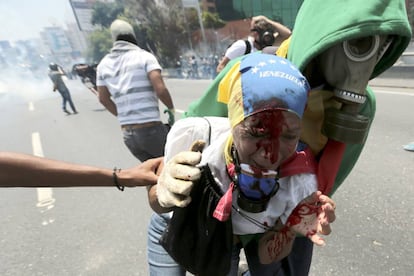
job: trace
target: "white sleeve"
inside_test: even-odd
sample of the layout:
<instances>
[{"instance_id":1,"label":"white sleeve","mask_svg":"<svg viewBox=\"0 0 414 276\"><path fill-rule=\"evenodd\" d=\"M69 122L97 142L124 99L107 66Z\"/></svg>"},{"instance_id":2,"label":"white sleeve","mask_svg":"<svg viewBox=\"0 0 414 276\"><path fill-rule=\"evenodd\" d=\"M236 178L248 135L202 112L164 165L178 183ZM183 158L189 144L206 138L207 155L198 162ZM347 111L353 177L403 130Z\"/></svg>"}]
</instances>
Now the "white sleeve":
<instances>
[{"instance_id":1,"label":"white sleeve","mask_svg":"<svg viewBox=\"0 0 414 276\"><path fill-rule=\"evenodd\" d=\"M150 53L145 51L143 51L143 52L146 57L146 72L148 73L154 70L161 70L162 72L162 68L159 63L156 57ZM142 55L142 52L141 53Z\"/></svg>"},{"instance_id":2,"label":"white sleeve","mask_svg":"<svg viewBox=\"0 0 414 276\"><path fill-rule=\"evenodd\" d=\"M290 200L287 201L287 205L285 210L280 217L283 224L285 224L288 218L292 212L297 206L299 202L311 195L312 193L317 191L317 179L315 174L307 173L296 175L290 177L289 186L291 188L290 195Z\"/></svg>"},{"instance_id":3,"label":"white sleeve","mask_svg":"<svg viewBox=\"0 0 414 276\"><path fill-rule=\"evenodd\" d=\"M188 117L190 118L181 119L175 122L168 134L164 154L164 162L166 162L178 153L184 151L188 151L193 142L200 139L207 142L209 138L210 132L210 126L209 121L202 117Z\"/></svg>"},{"instance_id":4,"label":"white sleeve","mask_svg":"<svg viewBox=\"0 0 414 276\"><path fill-rule=\"evenodd\" d=\"M231 60L237 57L244 55L246 50L246 45L245 40L237 40L227 49L225 53L225 57L229 58Z\"/></svg>"}]
</instances>

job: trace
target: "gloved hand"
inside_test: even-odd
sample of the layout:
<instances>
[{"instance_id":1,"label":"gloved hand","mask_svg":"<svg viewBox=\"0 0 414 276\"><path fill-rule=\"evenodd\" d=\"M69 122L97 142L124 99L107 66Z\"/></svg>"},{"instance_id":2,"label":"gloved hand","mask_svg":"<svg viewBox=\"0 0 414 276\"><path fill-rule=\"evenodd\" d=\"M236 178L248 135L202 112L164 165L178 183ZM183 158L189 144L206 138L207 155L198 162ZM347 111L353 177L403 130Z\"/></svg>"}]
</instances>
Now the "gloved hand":
<instances>
[{"instance_id":1,"label":"gloved hand","mask_svg":"<svg viewBox=\"0 0 414 276\"><path fill-rule=\"evenodd\" d=\"M201 170L195 166L201 161L201 151L205 144L205 142L200 141L196 141L190 149L194 151L187 151L181 152L176 155L170 160L167 163L164 167L157 182L157 196L159 204L163 207L167 208L176 206L179 207L186 207L191 201L190 193L193 186L193 181L198 180L201 175ZM201 142L202 146L199 146Z\"/></svg>"},{"instance_id":2,"label":"gloved hand","mask_svg":"<svg viewBox=\"0 0 414 276\"><path fill-rule=\"evenodd\" d=\"M175 122L175 110L173 107L172 109L168 109L164 110L164 113L168 113L169 118L168 119L168 123L170 126L174 126L173 125Z\"/></svg>"}]
</instances>

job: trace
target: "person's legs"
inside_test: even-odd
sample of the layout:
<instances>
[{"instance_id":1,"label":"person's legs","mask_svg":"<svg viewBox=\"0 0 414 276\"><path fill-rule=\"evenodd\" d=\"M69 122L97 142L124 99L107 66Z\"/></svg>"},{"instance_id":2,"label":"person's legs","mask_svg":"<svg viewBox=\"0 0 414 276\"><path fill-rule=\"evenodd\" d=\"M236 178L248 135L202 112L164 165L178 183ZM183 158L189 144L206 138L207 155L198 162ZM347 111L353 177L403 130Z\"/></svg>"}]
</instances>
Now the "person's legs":
<instances>
[{"instance_id":1,"label":"person's legs","mask_svg":"<svg viewBox=\"0 0 414 276\"><path fill-rule=\"evenodd\" d=\"M66 94L66 98L71 108L74 113L78 113L75 107L70 94L68 91Z\"/></svg>"},{"instance_id":2,"label":"person's legs","mask_svg":"<svg viewBox=\"0 0 414 276\"><path fill-rule=\"evenodd\" d=\"M162 124L151 127L141 128L138 129L124 130L123 131L124 142L132 154L142 162L148 159L163 156L164 154L164 147L166 142L166 138L168 133L168 129L165 125Z\"/></svg>"},{"instance_id":3,"label":"person's legs","mask_svg":"<svg viewBox=\"0 0 414 276\"><path fill-rule=\"evenodd\" d=\"M285 272L285 275L302 276L307 276L309 273L312 260L313 250L313 243L308 238L304 237L297 237L294 242L291 253L284 259L282 260L283 264L283 268Z\"/></svg>"},{"instance_id":4,"label":"person's legs","mask_svg":"<svg viewBox=\"0 0 414 276\"><path fill-rule=\"evenodd\" d=\"M240 259L240 254L241 246L240 244L237 244L233 245L231 262L229 274L228 272L227 276L237 276L238 274L239 265Z\"/></svg>"},{"instance_id":5,"label":"person's legs","mask_svg":"<svg viewBox=\"0 0 414 276\"><path fill-rule=\"evenodd\" d=\"M173 276L183 276L186 274L185 270L176 263L169 255L161 245L159 241L164 230L167 226L169 219L169 214L161 214L161 215L154 213L151 218L150 223L148 229L148 234L147 253L149 268L149 276L162 276L166 275Z\"/></svg>"},{"instance_id":6,"label":"person's legs","mask_svg":"<svg viewBox=\"0 0 414 276\"><path fill-rule=\"evenodd\" d=\"M67 101L66 95L64 94L66 94L65 91L59 91L60 95L61 93L62 99L62 108L65 113L70 114L70 113L67 109L66 107Z\"/></svg>"},{"instance_id":7,"label":"person's legs","mask_svg":"<svg viewBox=\"0 0 414 276\"><path fill-rule=\"evenodd\" d=\"M169 218L170 220L169 214L159 214L153 213L148 228L148 233L147 252L150 276L162 276L166 275L177 276L183 276L186 274L185 270L174 261L159 242L161 236L168 224ZM155 157L163 156L164 152L164 148L168 131L167 127L161 124L161 125L152 127L127 130L123 130L124 142L132 154L142 162Z\"/></svg>"}]
</instances>

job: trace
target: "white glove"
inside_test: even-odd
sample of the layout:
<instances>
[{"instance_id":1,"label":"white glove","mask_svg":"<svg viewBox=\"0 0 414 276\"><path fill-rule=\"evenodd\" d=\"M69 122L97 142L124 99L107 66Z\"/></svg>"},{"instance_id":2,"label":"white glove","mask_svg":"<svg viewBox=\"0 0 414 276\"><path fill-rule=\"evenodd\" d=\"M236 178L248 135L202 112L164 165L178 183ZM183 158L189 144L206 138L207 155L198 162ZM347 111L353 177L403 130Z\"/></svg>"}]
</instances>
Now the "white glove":
<instances>
[{"instance_id":1,"label":"white glove","mask_svg":"<svg viewBox=\"0 0 414 276\"><path fill-rule=\"evenodd\" d=\"M157 182L157 197L160 205L167 208L175 206L180 207L186 207L191 201L190 193L193 186L193 181L198 180L201 174L201 170L195 166L201 161L201 152L185 151L186 152L181 152L176 155L170 160L167 163L164 167Z\"/></svg>"}]
</instances>

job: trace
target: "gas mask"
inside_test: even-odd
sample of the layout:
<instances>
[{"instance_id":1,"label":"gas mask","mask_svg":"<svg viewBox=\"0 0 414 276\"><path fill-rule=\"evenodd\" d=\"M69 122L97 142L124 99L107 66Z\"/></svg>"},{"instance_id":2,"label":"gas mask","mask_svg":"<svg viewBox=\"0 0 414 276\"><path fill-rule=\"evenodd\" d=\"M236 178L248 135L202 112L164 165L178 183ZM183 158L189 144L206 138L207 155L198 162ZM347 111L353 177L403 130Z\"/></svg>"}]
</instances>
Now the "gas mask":
<instances>
[{"instance_id":1,"label":"gas mask","mask_svg":"<svg viewBox=\"0 0 414 276\"><path fill-rule=\"evenodd\" d=\"M262 30L255 28L250 30L253 32L254 31L258 33L259 35L259 36L258 40L255 40L255 41L260 47L261 50L267 46L272 46L275 40L274 33L272 30Z\"/></svg>"},{"instance_id":2,"label":"gas mask","mask_svg":"<svg viewBox=\"0 0 414 276\"><path fill-rule=\"evenodd\" d=\"M233 147L233 156L236 175L232 178L238 190L237 203L240 208L248 212L255 213L259 213L265 211L271 198L275 195L279 188L278 175L276 171L271 170L261 171L263 170L252 169L250 165L246 164L239 164L237 153Z\"/></svg>"},{"instance_id":3,"label":"gas mask","mask_svg":"<svg viewBox=\"0 0 414 276\"><path fill-rule=\"evenodd\" d=\"M341 109L335 109L333 108L325 110L325 114L322 132L329 138L346 143L358 144L364 142L369 126L369 118L359 114L360 109L366 99L365 93L368 82L375 67L392 42L392 37L384 35L374 35L345 41L332 47L323 53L318 58L318 63L328 86L332 88L334 95L334 99L341 104Z\"/></svg>"}]
</instances>

